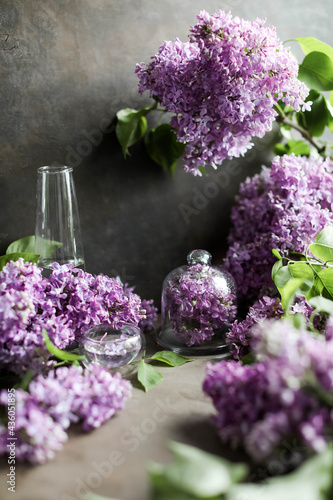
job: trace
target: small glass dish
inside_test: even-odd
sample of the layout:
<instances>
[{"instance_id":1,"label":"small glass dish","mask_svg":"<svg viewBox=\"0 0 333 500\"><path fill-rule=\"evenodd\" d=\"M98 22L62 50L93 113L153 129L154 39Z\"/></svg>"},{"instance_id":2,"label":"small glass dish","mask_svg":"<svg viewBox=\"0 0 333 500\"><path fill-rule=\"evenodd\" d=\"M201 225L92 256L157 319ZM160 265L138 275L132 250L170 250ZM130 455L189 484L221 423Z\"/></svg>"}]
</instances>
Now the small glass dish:
<instances>
[{"instance_id":1,"label":"small glass dish","mask_svg":"<svg viewBox=\"0 0 333 500\"><path fill-rule=\"evenodd\" d=\"M111 372L119 372L123 375L127 375L136 370L138 363L145 355L146 343L145 338L139 327L125 322L119 329L114 329L108 324L102 324L96 325L88 329L84 334L79 346L80 354L84 356L83 363L87 368L92 363L98 364Z\"/></svg>"}]
</instances>

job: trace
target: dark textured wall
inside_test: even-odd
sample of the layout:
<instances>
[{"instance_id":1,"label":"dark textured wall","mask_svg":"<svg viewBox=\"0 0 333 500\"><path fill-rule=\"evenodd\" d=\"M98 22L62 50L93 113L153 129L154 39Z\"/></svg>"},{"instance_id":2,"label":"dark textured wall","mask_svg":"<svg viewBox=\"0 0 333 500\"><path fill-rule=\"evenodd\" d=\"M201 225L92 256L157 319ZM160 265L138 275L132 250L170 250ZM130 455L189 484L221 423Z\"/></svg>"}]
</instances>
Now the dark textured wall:
<instances>
[{"instance_id":1,"label":"dark textured wall","mask_svg":"<svg viewBox=\"0 0 333 500\"><path fill-rule=\"evenodd\" d=\"M168 271L184 262L188 251L194 248L205 248L213 252L216 262L221 262L225 248L228 229L230 208L240 181L271 159L270 136L257 143L257 147L235 163L225 162L220 185L208 178L200 178L185 174L180 165L173 179L148 159L142 145L134 146L130 159L124 160L109 123L121 107L136 107L149 103L149 98L138 95L135 63L149 60L164 40L176 37L186 40L189 26L195 24L195 16L203 8L212 13L220 8L245 18L267 17L269 24L275 25L281 40L302 36L313 36L332 44L331 27L333 8L332 2L300 0L253 1L231 0L220 2L212 0L83 0L0 0L0 142L0 254L11 241L34 233L36 174L37 167L55 162L73 165L79 206L87 270L93 273L118 274L135 287L143 297L159 299L161 282ZM181 203L195 210L186 221L180 209Z\"/></svg>"}]
</instances>

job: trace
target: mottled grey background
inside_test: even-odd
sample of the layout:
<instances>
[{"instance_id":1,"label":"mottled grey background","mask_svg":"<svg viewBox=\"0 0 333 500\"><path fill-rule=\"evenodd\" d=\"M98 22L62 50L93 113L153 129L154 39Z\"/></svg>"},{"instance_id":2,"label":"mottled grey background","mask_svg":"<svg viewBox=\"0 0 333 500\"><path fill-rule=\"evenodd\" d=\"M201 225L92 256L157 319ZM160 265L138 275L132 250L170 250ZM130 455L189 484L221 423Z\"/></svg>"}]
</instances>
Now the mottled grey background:
<instances>
[{"instance_id":1,"label":"mottled grey background","mask_svg":"<svg viewBox=\"0 0 333 500\"><path fill-rule=\"evenodd\" d=\"M131 158L124 160L111 128L106 128L121 107L138 107L150 102L147 96L141 97L137 91L137 78L134 73L136 63L149 60L164 40L178 37L185 42L190 26L196 23L196 14L203 8L212 13L222 9L251 20L266 17L269 24L275 25L282 40L303 36L313 36L332 44L331 21L333 17L333 2L300 0L251 1L239 0L216 1L180 0L1 0L0 9L0 142L0 254L14 240L34 233L36 174L37 167L55 162L73 165L80 213L87 272L118 275L136 287L137 292L144 297L159 300L162 279L171 269L184 263L188 252L194 248L205 248L213 252L215 264L221 262L225 251L231 205L240 182L273 157L269 137L257 143L257 147L236 163L223 165L223 181L218 185L209 178L198 178L184 173L180 164L173 178L149 160L141 144L133 148ZM180 207L193 209L186 221Z\"/></svg>"}]
</instances>

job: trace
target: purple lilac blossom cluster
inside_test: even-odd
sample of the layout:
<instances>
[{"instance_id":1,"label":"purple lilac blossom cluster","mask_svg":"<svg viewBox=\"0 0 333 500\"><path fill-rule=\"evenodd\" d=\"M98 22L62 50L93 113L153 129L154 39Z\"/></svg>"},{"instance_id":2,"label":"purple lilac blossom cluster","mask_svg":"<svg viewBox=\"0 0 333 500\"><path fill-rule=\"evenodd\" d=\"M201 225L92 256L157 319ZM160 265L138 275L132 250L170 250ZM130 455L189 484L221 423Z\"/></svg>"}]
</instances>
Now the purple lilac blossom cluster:
<instances>
[{"instance_id":1,"label":"purple lilac blossom cluster","mask_svg":"<svg viewBox=\"0 0 333 500\"><path fill-rule=\"evenodd\" d=\"M102 323L108 323L115 329L125 323L132 323L136 325L145 317L145 312L142 307L140 297L124 286L119 277L111 278L102 274L95 276L76 268L72 264L60 265L54 262L52 272L49 278L49 284L46 291L56 308L65 315L75 335L75 339L79 341L86 330L92 326Z\"/></svg>"},{"instance_id":2,"label":"purple lilac blossom cluster","mask_svg":"<svg viewBox=\"0 0 333 500\"><path fill-rule=\"evenodd\" d=\"M142 63L137 65L136 72L140 80L139 92L150 91L151 96L158 100L164 108L176 115L171 119L171 125L175 130L178 141L186 144L185 157L185 170L200 176L200 165L210 164L214 168L226 158L240 157L252 146L251 138L255 136L262 137L270 130L277 113L273 106L281 99L297 111L310 105L304 102L309 90L297 79L298 65L285 46L279 41L274 27L264 27L265 20L247 21L221 11L211 16L204 10L197 15L198 23L190 29L189 42L183 43L177 37L173 42L167 41L162 44L157 53L148 64Z\"/></svg>"},{"instance_id":3,"label":"purple lilac blossom cluster","mask_svg":"<svg viewBox=\"0 0 333 500\"><path fill-rule=\"evenodd\" d=\"M30 383L29 393L21 389L16 390L16 415L15 428L16 458L21 461L25 460L34 463L43 463L54 457L56 451L60 450L67 437L66 430L72 422L82 422L83 430L88 431L98 427L111 418L117 410L123 409L126 400L131 396L131 384L127 381L122 379L119 373L112 375L101 367L97 365L92 365L88 370L77 366L63 367L50 371L47 377L40 375ZM6 426L0 423L0 454L6 454L9 434ZM3 390L0 394L0 405L7 406L7 390Z\"/></svg>"},{"instance_id":4,"label":"purple lilac blossom cluster","mask_svg":"<svg viewBox=\"0 0 333 500\"><path fill-rule=\"evenodd\" d=\"M212 339L214 335L223 332L229 327L237 314L236 297L226 285L226 281L221 278L221 271L207 265L198 264L188 267L186 271L170 278L163 290L162 307L164 317L170 320L173 331L185 346L201 345Z\"/></svg>"},{"instance_id":5,"label":"purple lilac blossom cluster","mask_svg":"<svg viewBox=\"0 0 333 500\"><path fill-rule=\"evenodd\" d=\"M74 340L79 340L84 332L92 326L101 323L109 323L114 329L125 323L139 324L146 316L140 297L125 287L119 278L112 278L102 275L94 276L74 267L70 264L61 266L55 262L51 275L48 279L42 277L41 271L36 265L19 260L15 262L9 262L0 273L0 358L1 366L21 375L28 369L37 373L47 366L49 356L41 333L44 328L52 342L59 348L63 349ZM152 324L156 316L153 305L149 303L149 316L147 322Z\"/></svg>"},{"instance_id":6,"label":"purple lilac blossom cluster","mask_svg":"<svg viewBox=\"0 0 333 500\"><path fill-rule=\"evenodd\" d=\"M235 277L240 298L255 299L273 286L270 269L276 260L271 251L276 247L283 256L287 256L289 251L304 252L308 245L326 225L333 224L333 164L330 159L301 157L293 155L274 158L271 169L263 167L261 173L245 181L241 186L231 216L233 225L228 238L229 246L224 267Z\"/></svg>"},{"instance_id":7,"label":"purple lilac blossom cluster","mask_svg":"<svg viewBox=\"0 0 333 500\"><path fill-rule=\"evenodd\" d=\"M325 448L329 433L333 430L332 392L333 388L333 342L320 335L315 335L303 330L298 330L293 327L291 322L284 320L268 320L254 326L252 330L252 342L257 361L252 365L242 365L236 361L224 361L214 364L207 364L203 390L212 398L217 414L212 418L221 440L235 447L243 446L254 460L261 461L272 458L282 442L292 436L315 452L320 452Z\"/></svg>"},{"instance_id":8,"label":"purple lilac blossom cluster","mask_svg":"<svg viewBox=\"0 0 333 500\"><path fill-rule=\"evenodd\" d=\"M0 363L3 368L7 368L21 375L28 369L39 372L49 357L41 332L44 328L52 341L58 348L64 348L74 340L74 333L66 318L59 313L46 292L47 282L42 276L41 271L36 265L20 260L6 264L0 273Z\"/></svg>"},{"instance_id":9,"label":"purple lilac blossom cluster","mask_svg":"<svg viewBox=\"0 0 333 500\"><path fill-rule=\"evenodd\" d=\"M226 334L226 342L230 349L230 351L236 360L241 360L244 356L250 352L251 348L252 333L251 328L258 323L265 320L274 318L277 319L281 318L284 314L279 298L275 297L264 296L256 302L250 307L245 319L241 321L235 320L230 329ZM305 318L309 319L314 309L307 301L304 297L298 296L288 312L291 314L302 314Z\"/></svg>"}]
</instances>

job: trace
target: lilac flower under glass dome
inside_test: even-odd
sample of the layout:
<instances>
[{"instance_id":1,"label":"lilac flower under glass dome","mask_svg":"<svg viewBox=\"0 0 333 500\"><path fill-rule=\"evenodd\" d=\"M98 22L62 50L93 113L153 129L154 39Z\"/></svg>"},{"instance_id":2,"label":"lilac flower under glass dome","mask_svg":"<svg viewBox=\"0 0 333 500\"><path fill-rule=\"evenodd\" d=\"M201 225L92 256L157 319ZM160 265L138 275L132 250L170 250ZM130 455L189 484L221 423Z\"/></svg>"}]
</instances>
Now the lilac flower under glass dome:
<instances>
[{"instance_id":1,"label":"lilac flower under glass dome","mask_svg":"<svg viewBox=\"0 0 333 500\"><path fill-rule=\"evenodd\" d=\"M168 274L163 283L161 315L162 325L156 336L157 342L163 347L185 355L228 353L228 349L225 340L225 333L235 319L237 311L236 304L236 287L233 277L225 270L211 265L211 256L206 250L194 250L187 255L188 265L177 268Z\"/></svg>"}]
</instances>

